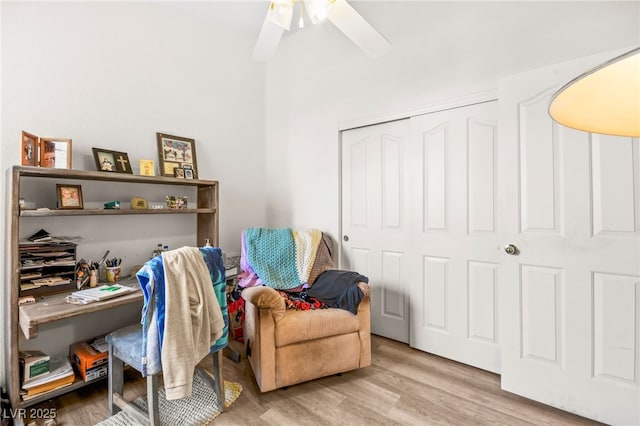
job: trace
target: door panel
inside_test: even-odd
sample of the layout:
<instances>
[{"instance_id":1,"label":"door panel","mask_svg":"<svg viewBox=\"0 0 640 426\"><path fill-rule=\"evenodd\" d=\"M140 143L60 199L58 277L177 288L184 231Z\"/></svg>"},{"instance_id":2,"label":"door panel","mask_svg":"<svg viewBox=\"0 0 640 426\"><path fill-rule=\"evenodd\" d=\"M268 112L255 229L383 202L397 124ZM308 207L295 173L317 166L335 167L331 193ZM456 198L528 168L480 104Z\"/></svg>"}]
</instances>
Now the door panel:
<instances>
[{"instance_id":1,"label":"door panel","mask_svg":"<svg viewBox=\"0 0 640 426\"><path fill-rule=\"evenodd\" d=\"M608 54L533 71L504 79L500 84L499 186L502 245L513 244L519 248L518 255L508 255L502 250L500 260L500 328L503 389L610 424L638 424L640 409L640 340L640 243L638 223L640 176L637 139L590 134L553 124L546 110L550 97L559 86L590 67L607 59Z\"/></svg>"},{"instance_id":2,"label":"door panel","mask_svg":"<svg viewBox=\"0 0 640 426\"><path fill-rule=\"evenodd\" d=\"M595 235L610 233L622 233L633 234L637 232L636 208L637 202L634 187L634 159L638 157L634 150L634 144L632 138L619 138L602 135L592 135L593 206L594 218L593 229Z\"/></svg>"},{"instance_id":3,"label":"door panel","mask_svg":"<svg viewBox=\"0 0 640 426\"><path fill-rule=\"evenodd\" d=\"M496 130L495 123L490 123L477 120L469 120L469 136L467 140L468 164L468 194L469 218L468 229L469 233L480 232L492 233L496 231L496 178L495 180L497 162L496 155Z\"/></svg>"},{"instance_id":4,"label":"door panel","mask_svg":"<svg viewBox=\"0 0 640 426\"><path fill-rule=\"evenodd\" d=\"M342 241L341 267L357 271L369 277L371 288L371 325L372 333L408 343L409 327L408 293L406 289L408 278L407 251L411 249L406 244L409 231L407 187L407 120L402 120L342 132L342 230L347 239Z\"/></svg>"},{"instance_id":5,"label":"door panel","mask_svg":"<svg viewBox=\"0 0 640 426\"><path fill-rule=\"evenodd\" d=\"M522 205L521 214L521 232L538 232L559 233L558 224L559 207L558 198L559 176L558 165L556 161L558 146L556 139L544 137L551 133L551 125L547 112L548 100L554 90L546 90L541 93L537 93L529 99L524 100L519 104L520 129L520 151L521 201Z\"/></svg>"},{"instance_id":6,"label":"door panel","mask_svg":"<svg viewBox=\"0 0 640 426\"><path fill-rule=\"evenodd\" d=\"M564 315L563 309L562 296L564 288L562 269L528 265L521 265L520 287L522 304L522 335L521 352L523 358L531 358L554 364L559 365L563 356L560 337L563 328L561 322Z\"/></svg>"},{"instance_id":7,"label":"door panel","mask_svg":"<svg viewBox=\"0 0 640 426\"><path fill-rule=\"evenodd\" d=\"M470 339L478 339L491 344L497 344L498 331L496 314L498 309L497 298L497 281L498 265L493 263L472 261L468 261L468 276L469 310L468 327Z\"/></svg>"},{"instance_id":8,"label":"door panel","mask_svg":"<svg viewBox=\"0 0 640 426\"><path fill-rule=\"evenodd\" d=\"M625 383L633 383L637 377L637 364L634 358L634 349L636 351L638 330L635 321L639 314L637 301L638 283L637 277L629 276L594 273L594 377L613 380Z\"/></svg>"}]
</instances>

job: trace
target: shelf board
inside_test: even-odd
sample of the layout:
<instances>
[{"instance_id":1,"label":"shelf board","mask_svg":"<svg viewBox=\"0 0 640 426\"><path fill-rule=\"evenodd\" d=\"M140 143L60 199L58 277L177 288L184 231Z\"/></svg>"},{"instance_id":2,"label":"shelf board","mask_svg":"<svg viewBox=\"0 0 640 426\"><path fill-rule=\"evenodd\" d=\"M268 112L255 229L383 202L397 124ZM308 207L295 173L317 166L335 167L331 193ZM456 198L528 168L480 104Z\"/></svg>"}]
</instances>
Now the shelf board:
<instances>
[{"instance_id":1,"label":"shelf board","mask_svg":"<svg viewBox=\"0 0 640 426\"><path fill-rule=\"evenodd\" d=\"M29 407L67 393L91 384L98 382L107 378L107 376L97 378L88 382L84 382L81 377L76 376L76 380L71 384L48 392L43 393L43 394L27 400L26 401L21 399L20 406L24 408L25 407Z\"/></svg>"},{"instance_id":2,"label":"shelf board","mask_svg":"<svg viewBox=\"0 0 640 426\"><path fill-rule=\"evenodd\" d=\"M76 179L100 181L136 183L168 185L197 186L201 186L218 185L217 181L197 179L185 179L172 177L156 176L145 176L122 173L95 171L60 169L53 169L40 167L22 166L13 166L14 172L18 172L22 177L33 177L63 179Z\"/></svg>"},{"instance_id":3,"label":"shelf board","mask_svg":"<svg viewBox=\"0 0 640 426\"><path fill-rule=\"evenodd\" d=\"M70 216L123 215L131 215L142 214L144 215L155 214L211 214L216 212L215 208L181 209L171 209L167 208L165 209L67 209L31 210L24 210L20 211L20 217L41 217L64 216Z\"/></svg>"},{"instance_id":4,"label":"shelf board","mask_svg":"<svg viewBox=\"0 0 640 426\"><path fill-rule=\"evenodd\" d=\"M41 325L94 312L102 311L123 305L142 302L143 296L141 289L137 288L136 290L130 293L110 299L99 302L90 303L85 305L79 305L67 303L65 299L66 295L59 295L46 297L33 304L28 304L19 306L19 323L24 335L28 340L37 337L38 327ZM134 286L133 282L126 282L129 286ZM121 284L125 284L124 280Z\"/></svg>"}]
</instances>

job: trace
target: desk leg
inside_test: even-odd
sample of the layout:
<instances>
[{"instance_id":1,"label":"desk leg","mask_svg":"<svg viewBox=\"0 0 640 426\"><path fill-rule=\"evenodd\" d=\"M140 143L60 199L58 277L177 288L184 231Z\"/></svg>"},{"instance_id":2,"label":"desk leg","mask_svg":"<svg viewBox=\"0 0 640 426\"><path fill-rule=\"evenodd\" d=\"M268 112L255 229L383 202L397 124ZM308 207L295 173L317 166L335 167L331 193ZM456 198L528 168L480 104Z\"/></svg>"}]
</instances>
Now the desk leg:
<instances>
[{"instance_id":1,"label":"desk leg","mask_svg":"<svg viewBox=\"0 0 640 426\"><path fill-rule=\"evenodd\" d=\"M241 359L241 356L242 355L228 346L224 348L223 353L226 357L230 359L236 363L240 363Z\"/></svg>"}]
</instances>

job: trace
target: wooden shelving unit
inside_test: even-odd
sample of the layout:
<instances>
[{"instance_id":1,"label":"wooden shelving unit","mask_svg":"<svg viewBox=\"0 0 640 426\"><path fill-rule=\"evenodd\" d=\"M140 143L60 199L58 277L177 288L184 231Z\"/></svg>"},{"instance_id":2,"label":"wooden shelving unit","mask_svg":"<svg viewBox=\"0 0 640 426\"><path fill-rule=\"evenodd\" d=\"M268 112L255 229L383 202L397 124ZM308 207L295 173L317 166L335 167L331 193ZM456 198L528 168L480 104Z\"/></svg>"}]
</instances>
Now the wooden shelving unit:
<instances>
[{"instance_id":1,"label":"wooden shelving unit","mask_svg":"<svg viewBox=\"0 0 640 426\"><path fill-rule=\"evenodd\" d=\"M19 362L18 357L20 332L28 339L36 337L40 325L71 318L80 317L88 313L112 309L118 306L142 302L142 292L138 291L110 300L84 305L74 305L65 302L65 295L50 296L32 305L17 306L20 289L20 259L19 250L20 222L22 218L68 216L92 220L90 216L121 216L140 215L196 215L196 239L193 245L203 245L207 238L213 246L219 245L218 220L218 182L207 180L191 180L168 177L151 177L117 173L15 166L7 171L7 183L11 198L10 213L8 277L5 287L6 318L4 322L5 344L5 367L8 391L13 410L23 408L76 389L85 385L81 380L71 385L45 395L41 398L37 397L23 402L20 396ZM101 182L105 184L115 183L193 187L197 192L196 208L178 209L120 209L116 210L104 209L61 210L52 209L20 210L19 202L24 178L63 181L68 180Z\"/></svg>"}]
</instances>

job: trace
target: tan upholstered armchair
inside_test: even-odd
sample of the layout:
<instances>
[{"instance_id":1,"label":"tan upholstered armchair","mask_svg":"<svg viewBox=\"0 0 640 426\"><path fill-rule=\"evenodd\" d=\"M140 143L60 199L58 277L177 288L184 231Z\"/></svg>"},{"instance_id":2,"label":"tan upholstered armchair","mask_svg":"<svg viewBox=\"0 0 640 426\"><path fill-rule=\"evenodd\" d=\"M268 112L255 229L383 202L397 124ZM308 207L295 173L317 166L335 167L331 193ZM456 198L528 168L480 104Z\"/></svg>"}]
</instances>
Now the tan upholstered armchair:
<instances>
[{"instance_id":1,"label":"tan upholstered armchair","mask_svg":"<svg viewBox=\"0 0 640 426\"><path fill-rule=\"evenodd\" d=\"M243 290L242 296L245 300L245 311L244 334L246 352L260 391L265 392L314 379L369 366L371 362L369 285L361 282L358 286L364 295L358 307L356 315L344 309L336 308L303 311L286 309L284 301L274 289L269 287L250 287Z\"/></svg>"}]
</instances>

